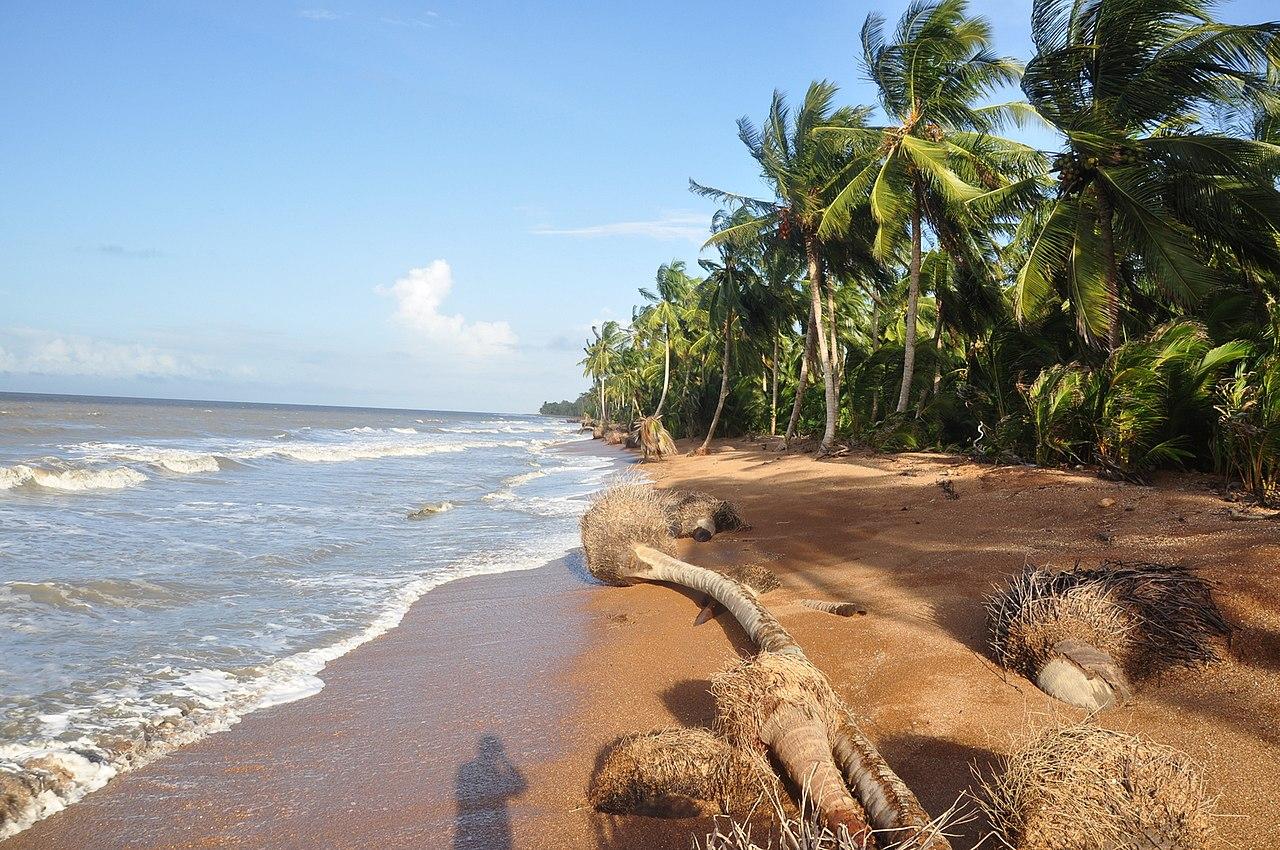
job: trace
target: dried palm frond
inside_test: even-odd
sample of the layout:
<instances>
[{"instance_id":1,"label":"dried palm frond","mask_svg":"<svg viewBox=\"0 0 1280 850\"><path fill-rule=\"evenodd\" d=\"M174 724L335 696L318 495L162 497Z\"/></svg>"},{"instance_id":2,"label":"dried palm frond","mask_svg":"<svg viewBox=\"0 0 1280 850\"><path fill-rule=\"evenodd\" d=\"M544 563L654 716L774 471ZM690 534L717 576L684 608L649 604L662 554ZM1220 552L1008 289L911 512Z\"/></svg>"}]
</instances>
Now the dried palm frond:
<instances>
[{"instance_id":1,"label":"dried palm frond","mask_svg":"<svg viewBox=\"0 0 1280 850\"><path fill-rule=\"evenodd\" d=\"M662 817L684 817L731 812L745 813L760 800L772 778L771 771L762 759L744 754L706 729L673 728L623 737L613 746L593 778L588 797L598 810L618 814L639 814Z\"/></svg>"},{"instance_id":2,"label":"dried palm frond","mask_svg":"<svg viewBox=\"0 0 1280 850\"><path fill-rule=\"evenodd\" d=\"M645 460L653 459L660 460L677 453L677 448L673 439L662 423L660 417L645 417L640 420L639 427L640 443Z\"/></svg>"},{"instance_id":3,"label":"dried palm frond","mask_svg":"<svg viewBox=\"0 0 1280 850\"><path fill-rule=\"evenodd\" d=\"M1211 839L1214 803L1199 772L1187 756L1175 750L1131 735L1086 724L1043 730L1006 759L1003 772L987 779L980 778L979 803L999 837L1009 846L1024 850L1203 850Z\"/></svg>"}]
</instances>

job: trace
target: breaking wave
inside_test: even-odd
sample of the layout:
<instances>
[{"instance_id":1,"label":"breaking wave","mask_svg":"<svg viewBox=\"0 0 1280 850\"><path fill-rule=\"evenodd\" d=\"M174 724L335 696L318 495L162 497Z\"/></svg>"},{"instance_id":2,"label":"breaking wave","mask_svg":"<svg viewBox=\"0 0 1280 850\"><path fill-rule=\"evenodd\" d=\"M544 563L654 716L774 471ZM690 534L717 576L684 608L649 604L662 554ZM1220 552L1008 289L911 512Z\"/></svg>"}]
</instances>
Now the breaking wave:
<instances>
[{"instance_id":1,"label":"breaking wave","mask_svg":"<svg viewBox=\"0 0 1280 850\"><path fill-rule=\"evenodd\" d=\"M51 460L44 466L35 466L23 464L0 468L0 491L23 487L34 487L63 492L77 492L97 490L118 490L134 486L147 480L147 475L127 467L102 468L98 469L69 465L61 461Z\"/></svg>"}]
</instances>

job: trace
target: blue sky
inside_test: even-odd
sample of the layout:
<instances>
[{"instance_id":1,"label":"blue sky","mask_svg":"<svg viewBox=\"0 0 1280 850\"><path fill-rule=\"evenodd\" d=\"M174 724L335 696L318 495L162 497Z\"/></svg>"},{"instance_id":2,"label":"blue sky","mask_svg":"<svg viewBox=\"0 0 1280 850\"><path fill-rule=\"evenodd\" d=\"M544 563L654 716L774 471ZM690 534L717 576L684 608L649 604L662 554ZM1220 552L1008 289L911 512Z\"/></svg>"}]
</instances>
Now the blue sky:
<instances>
[{"instance_id":1,"label":"blue sky","mask_svg":"<svg viewBox=\"0 0 1280 850\"><path fill-rule=\"evenodd\" d=\"M660 262L695 258L713 206L687 192L687 178L735 190L756 191L756 171L734 133L739 115L762 116L775 86L798 96L811 79L834 79L850 104L874 102L856 63L858 30L871 5L863 2L613 3L311 2L9 3L0 35L0 106L0 389L527 412L544 399L573 397L587 385L576 362L591 323L625 318ZM1029 2L984 2L973 7L992 17L999 51L1027 58ZM1227 20L1263 20L1265 2L1250 0L1223 7ZM906 3L873 7L894 20Z\"/></svg>"}]
</instances>

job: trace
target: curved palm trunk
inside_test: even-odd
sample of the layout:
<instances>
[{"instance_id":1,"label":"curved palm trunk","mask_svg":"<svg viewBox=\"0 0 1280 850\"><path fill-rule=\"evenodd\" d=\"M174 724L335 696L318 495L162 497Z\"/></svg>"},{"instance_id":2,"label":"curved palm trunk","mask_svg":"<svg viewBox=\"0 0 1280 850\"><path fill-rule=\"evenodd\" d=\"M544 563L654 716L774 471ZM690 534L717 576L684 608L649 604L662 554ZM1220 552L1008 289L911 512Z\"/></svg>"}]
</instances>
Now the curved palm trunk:
<instances>
[{"instance_id":1,"label":"curved palm trunk","mask_svg":"<svg viewBox=\"0 0 1280 850\"><path fill-rule=\"evenodd\" d=\"M835 383L834 366L825 331L823 327L823 313L822 300L823 276L816 237L808 234L805 240L814 324L818 331L817 335L818 349L823 371L826 411L826 422L823 436L819 449L819 455L824 455L830 452L834 439L837 419L838 403Z\"/></svg>"},{"instance_id":2,"label":"curved palm trunk","mask_svg":"<svg viewBox=\"0 0 1280 850\"><path fill-rule=\"evenodd\" d=\"M698 450L698 454L704 454L708 452L711 441L718 425L727 396L729 383L730 353L731 340L730 331L732 316L725 321L723 330L724 336L724 346L722 368L722 381L717 406L706 437Z\"/></svg>"},{"instance_id":3,"label":"curved palm trunk","mask_svg":"<svg viewBox=\"0 0 1280 850\"><path fill-rule=\"evenodd\" d=\"M841 704L836 718L815 698L813 704L778 712L764 724L765 742L796 787L808 787L814 805L830 828L845 827L854 840L868 840L861 813L851 801L855 796L873 828L888 832L896 847L920 850L948 850L949 842L932 828L923 807L862 732L833 691L828 700ZM793 657L809 663L801 647L754 595L741 584L717 572L686 563L650 547L634 545L635 558L648 568L635 579L676 584L706 594L728 610L761 651ZM826 681L815 667L812 672Z\"/></svg>"},{"instance_id":4,"label":"curved palm trunk","mask_svg":"<svg viewBox=\"0 0 1280 850\"><path fill-rule=\"evenodd\" d=\"M940 295L935 294L936 308L936 316L933 342L934 346L934 356L933 371L930 389L928 394L922 398L920 407L923 408L925 400L929 398L936 398L939 392L941 379L941 366L943 346L943 334L942 307L943 303Z\"/></svg>"},{"instance_id":5,"label":"curved palm trunk","mask_svg":"<svg viewBox=\"0 0 1280 850\"><path fill-rule=\"evenodd\" d=\"M662 413L668 393L670 374L671 346L670 335L670 327L665 327L665 352L663 382L663 387L659 402L654 413L654 417L660 417Z\"/></svg>"},{"instance_id":6,"label":"curved palm trunk","mask_svg":"<svg viewBox=\"0 0 1280 850\"><path fill-rule=\"evenodd\" d=\"M783 442L783 448L787 448L794 436L796 430L808 379L809 365L813 358L816 341L816 329L811 308L806 329L805 344L800 365L795 397L789 422Z\"/></svg>"},{"instance_id":7,"label":"curved palm trunk","mask_svg":"<svg viewBox=\"0 0 1280 850\"><path fill-rule=\"evenodd\" d=\"M599 387L600 411L601 426L606 428L608 421L606 402L605 378L601 375Z\"/></svg>"},{"instance_id":8,"label":"curved palm trunk","mask_svg":"<svg viewBox=\"0 0 1280 850\"><path fill-rule=\"evenodd\" d=\"M776 436L777 430L778 386L778 373L779 337L778 330L775 326L773 344L773 353L771 361L771 403L770 436Z\"/></svg>"},{"instance_id":9,"label":"curved palm trunk","mask_svg":"<svg viewBox=\"0 0 1280 850\"><path fill-rule=\"evenodd\" d=\"M1121 344L1121 313L1119 300L1117 267L1114 243L1113 223L1114 213L1109 197L1100 187L1095 186L1095 192L1097 197L1099 234L1103 250L1104 280L1107 301L1108 323L1107 349L1113 351Z\"/></svg>"},{"instance_id":10,"label":"curved palm trunk","mask_svg":"<svg viewBox=\"0 0 1280 850\"><path fill-rule=\"evenodd\" d=\"M921 234L922 224L918 190L917 201L912 213L911 228L912 245L909 272L909 285L904 344L903 377L896 412L900 414L905 412L910 398L914 374L916 347L917 321L921 266Z\"/></svg>"}]
</instances>

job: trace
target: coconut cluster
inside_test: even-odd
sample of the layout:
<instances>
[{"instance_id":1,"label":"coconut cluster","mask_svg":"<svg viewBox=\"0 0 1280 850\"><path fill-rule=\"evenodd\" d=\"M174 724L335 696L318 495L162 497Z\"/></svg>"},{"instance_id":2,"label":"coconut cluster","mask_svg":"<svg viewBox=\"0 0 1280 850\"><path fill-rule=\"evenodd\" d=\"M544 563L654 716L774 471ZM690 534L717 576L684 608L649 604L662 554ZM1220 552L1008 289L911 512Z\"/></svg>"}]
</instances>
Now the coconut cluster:
<instances>
[{"instance_id":1,"label":"coconut cluster","mask_svg":"<svg viewBox=\"0 0 1280 850\"><path fill-rule=\"evenodd\" d=\"M618 814L636 814L674 818L727 813L747 813L771 787L771 773L764 761L746 754L706 729L671 728L623 737L609 751L593 779L589 794L592 803L598 810Z\"/></svg>"},{"instance_id":2,"label":"coconut cluster","mask_svg":"<svg viewBox=\"0 0 1280 850\"><path fill-rule=\"evenodd\" d=\"M1005 760L1004 772L983 783L980 803L993 827L1008 846L1028 850L1092 850L1103 847L1115 850L1202 850L1210 845L1214 803L1199 772L1187 756L1172 749L1131 735L1085 724L1041 731Z\"/></svg>"},{"instance_id":3,"label":"coconut cluster","mask_svg":"<svg viewBox=\"0 0 1280 850\"><path fill-rule=\"evenodd\" d=\"M1055 653L1055 647L1069 641L1106 651L1131 676L1146 675L1167 667L1213 661L1217 659L1216 639L1230 630L1212 599L1210 585L1182 566L1147 563L1104 562L1097 567L1055 571L1029 565L985 601L993 648L1002 664L1032 678Z\"/></svg>"}]
</instances>

